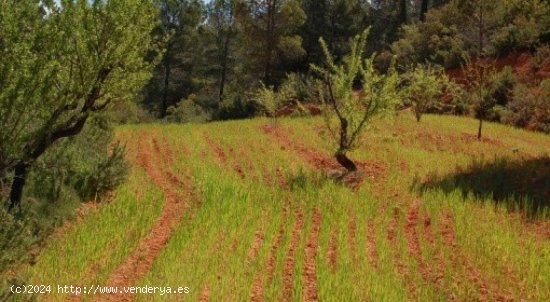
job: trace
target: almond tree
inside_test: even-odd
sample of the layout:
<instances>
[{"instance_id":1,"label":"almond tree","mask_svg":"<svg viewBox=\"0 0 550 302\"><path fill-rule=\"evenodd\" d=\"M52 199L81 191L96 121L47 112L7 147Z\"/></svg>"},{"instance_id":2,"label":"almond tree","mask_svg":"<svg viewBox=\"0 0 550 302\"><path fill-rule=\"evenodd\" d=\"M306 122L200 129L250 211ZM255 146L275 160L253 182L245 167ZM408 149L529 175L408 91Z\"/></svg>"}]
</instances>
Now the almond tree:
<instances>
[{"instance_id":1,"label":"almond tree","mask_svg":"<svg viewBox=\"0 0 550 302\"><path fill-rule=\"evenodd\" d=\"M422 65L420 64L402 76L405 85L403 92L403 96L410 105L411 105L417 121L420 122L422 114L431 108L436 107L440 104L440 99L448 92L452 92L455 86L449 79L442 68L430 65Z\"/></svg>"},{"instance_id":2,"label":"almond tree","mask_svg":"<svg viewBox=\"0 0 550 302\"><path fill-rule=\"evenodd\" d=\"M0 180L6 181L11 180L8 208L12 209L20 204L29 168L52 144L61 139L79 134L90 117L104 110L112 104L132 97L149 77L152 64L144 59L154 49L151 33L157 22L157 9L153 0L62 0L58 6L52 1L35 0L23 1L12 1L0 0L0 92Z\"/></svg>"},{"instance_id":3,"label":"almond tree","mask_svg":"<svg viewBox=\"0 0 550 302\"><path fill-rule=\"evenodd\" d=\"M344 59L342 64L336 65L325 41L321 38L320 43L325 55L325 67L311 65L312 69L320 75L324 84L320 89L320 96L324 106L325 123L336 144L335 158L349 173L357 170L356 164L347 157L347 152L358 146L360 136L370 120L375 116L385 111L393 109L399 97L396 87L398 82L398 75L393 66L385 73L378 72L374 67L374 56L367 59L362 59L368 36L370 30L365 30L362 34L355 37L350 43L351 53ZM354 92L354 86L356 80L360 80L361 90Z\"/></svg>"}]
</instances>

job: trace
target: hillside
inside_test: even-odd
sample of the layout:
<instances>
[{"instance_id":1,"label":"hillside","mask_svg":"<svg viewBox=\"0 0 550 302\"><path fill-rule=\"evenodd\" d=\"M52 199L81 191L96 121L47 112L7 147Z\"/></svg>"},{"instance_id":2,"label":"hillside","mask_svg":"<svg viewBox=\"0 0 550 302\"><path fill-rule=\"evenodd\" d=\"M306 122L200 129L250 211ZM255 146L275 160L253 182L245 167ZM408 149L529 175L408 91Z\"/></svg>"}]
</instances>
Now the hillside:
<instances>
[{"instance_id":1,"label":"hillside","mask_svg":"<svg viewBox=\"0 0 550 302\"><path fill-rule=\"evenodd\" d=\"M412 115L402 114L394 119L376 121L366 134L363 146L350 155L358 161L366 179L338 183L331 178L337 165L330 155L321 119L313 118L271 120L263 119L194 125L144 125L119 127L116 136L127 143L129 160L133 165L129 181L116 191L111 202L84 206L82 218L63 229L39 256L36 264L22 269L17 275L31 284L67 284L87 286L180 286L190 288L184 296L151 294L85 295L83 300L192 301L365 301L513 300L550 301L550 238L548 217L550 194L550 157L550 137L491 123L486 124L483 141L475 140L476 120L458 117L427 115L421 123L416 123ZM66 300L65 295L51 295L52 300Z\"/></svg>"}]
</instances>

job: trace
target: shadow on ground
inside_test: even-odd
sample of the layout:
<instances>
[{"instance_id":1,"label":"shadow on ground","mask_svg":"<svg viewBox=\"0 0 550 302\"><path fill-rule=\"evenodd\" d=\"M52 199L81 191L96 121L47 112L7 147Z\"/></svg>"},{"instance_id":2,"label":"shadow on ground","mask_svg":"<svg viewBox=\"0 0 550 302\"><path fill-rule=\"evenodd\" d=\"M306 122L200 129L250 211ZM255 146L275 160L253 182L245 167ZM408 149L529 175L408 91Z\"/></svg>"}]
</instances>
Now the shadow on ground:
<instances>
[{"instance_id":1,"label":"shadow on ground","mask_svg":"<svg viewBox=\"0 0 550 302\"><path fill-rule=\"evenodd\" d=\"M458 190L462 193L464 198L471 194L477 198L485 200L491 200L498 205L504 205L510 210L520 210L526 213L530 218L545 217L550 217L550 156L546 155L538 158L530 159L521 159L499 158L491 162L483 161L475 161L465 168L459 168L453 173L442 176L432 175L422 182L413 185L422 192L432 189L439 189L446 193L450 193Z\"/></svg>"}]
</instances>

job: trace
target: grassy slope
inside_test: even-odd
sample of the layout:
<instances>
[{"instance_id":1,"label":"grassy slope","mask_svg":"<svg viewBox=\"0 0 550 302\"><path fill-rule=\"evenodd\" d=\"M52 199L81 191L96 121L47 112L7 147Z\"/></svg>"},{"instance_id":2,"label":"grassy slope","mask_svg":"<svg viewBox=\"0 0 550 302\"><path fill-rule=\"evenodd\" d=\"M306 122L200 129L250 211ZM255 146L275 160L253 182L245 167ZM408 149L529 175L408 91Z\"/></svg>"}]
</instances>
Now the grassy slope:
<instances>
[{"instance_id":1,"label":"grassy slope","mask_svg":"<svg viewBox=\"0 0 550 302\"><path fill-rule=\"evenodd\" d=\"M263 119L196 126L155 125L123 127L118 134L130 144L130 160L137 161L139 133L148 132L163 142L160 152L172 152L174 159L169 168L176 175L191 175L196 200L168 243L139 283L160 286L187 286L191 288L190 300L204 299L234 301L262 297L266 300L302 300L316 295L323 301L385 300L392 301L412 299L423 300L522 298L537 301L550 300L550 239L537 233L536 224L522 222L520 215L506 213L505 207L521 207L520 198L527 196L539 201L547 196L540 191L548 188L548 174L538 166L515 165L512 174L522 175L522 179L498 179L499 165L467 173L476 160L480 166L506 156L517 162L534 162L550 149L550 137L487 123L483 134L489 139L479 142L472 138L477 128L474 120L456 117L427 116L419 125L406 115L390 120L376 121L366 135L363 147L353 153L351 158L382 167L355 192L323 177L309 155L329 158L327 140L320 131L321 119L284 119L277 124L289 141L262 131L262 126L271 122ZM76 284L102 283L145 234L162 207L162 190L147 180L147 176L137 164L129 183L119 190L116 198L50 244L36 265L22 273L31 283ZM511 186L506 192L519 193L506 199L487 189L497 189L504 184ZM136 299L144 301L151 297L137 295ZM156 298L171 301L170 295Z\"/></svg>"}]
</instances>

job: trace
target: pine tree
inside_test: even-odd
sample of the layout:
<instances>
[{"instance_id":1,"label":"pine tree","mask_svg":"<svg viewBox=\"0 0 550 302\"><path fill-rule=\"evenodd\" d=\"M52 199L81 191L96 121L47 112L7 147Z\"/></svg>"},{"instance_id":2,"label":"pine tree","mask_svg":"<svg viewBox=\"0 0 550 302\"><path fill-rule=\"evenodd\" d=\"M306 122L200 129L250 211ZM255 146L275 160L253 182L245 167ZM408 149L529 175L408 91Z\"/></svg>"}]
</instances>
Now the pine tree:
<instances>
[{"instance_id":1,"label":"pine tree","mask_svg":"<svg viewBox=\"0 0 550 302\"><path fill-rule=\"evenodd\" d=\"M261 78L266 86L276 85L285 74L284 65L288 65L304 57L306 53L302 46L302 39L298 34L298 28L306 21L306 15L297 0L259 0L257 1L242 1L237 7L237 21L243 33L247 49L247 70L257 78Z\"/></svg>"}]
</instances>

